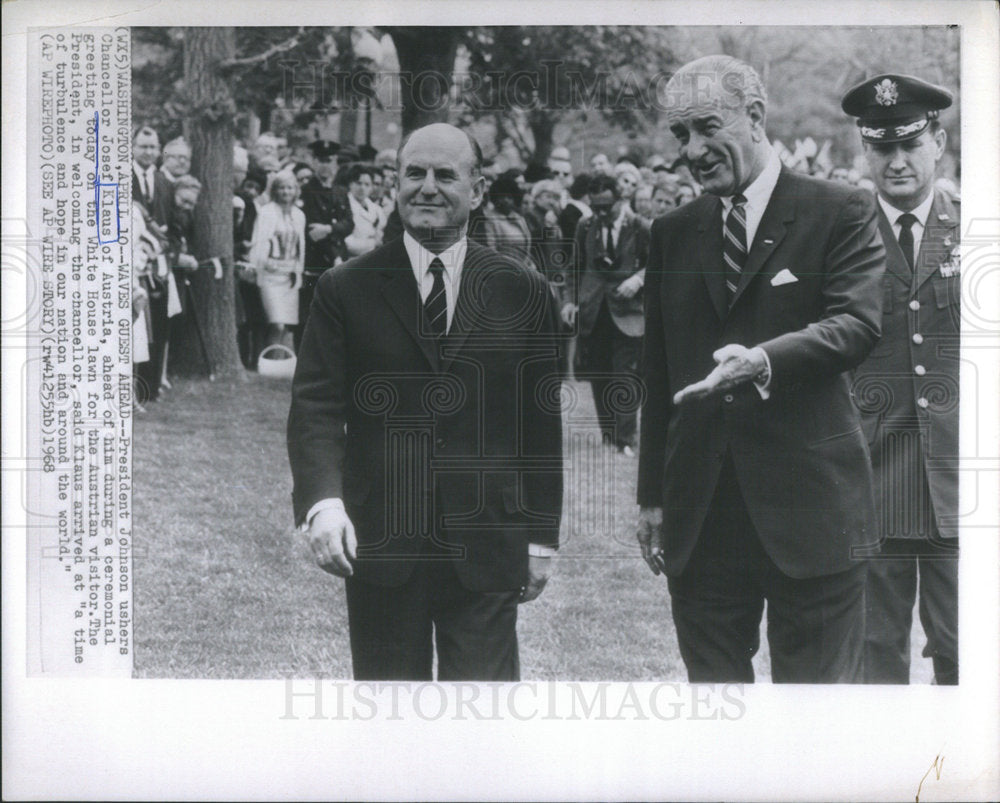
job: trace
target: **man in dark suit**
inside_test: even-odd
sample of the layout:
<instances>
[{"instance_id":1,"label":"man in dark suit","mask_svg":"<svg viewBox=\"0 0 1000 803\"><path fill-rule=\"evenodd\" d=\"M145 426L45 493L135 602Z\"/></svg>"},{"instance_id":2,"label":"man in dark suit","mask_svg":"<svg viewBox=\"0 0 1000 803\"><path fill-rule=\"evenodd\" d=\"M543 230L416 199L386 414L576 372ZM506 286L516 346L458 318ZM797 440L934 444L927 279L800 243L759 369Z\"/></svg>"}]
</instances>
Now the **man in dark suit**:
<instances>
[{"instance_id":1,"label":"man in dark suit","mask_svg":"<svg viewBox=\"0 0 1000 803\"><path fill-rule=\"evenodd\" d=\"M857 119L865 155L878 192L879 224L887 252L887 269L883 286L883 338L856 372L854 392L871 450L878 507L881 553L871 561L866 591L865 680L870 683L909 683L911 624L919 577L919 615L928 641L923 655L932 658L936 684L951 685L958 683L958 458L960 307L961 285L958 257L960 214L957 200L934 188L935 169L945 149L946 134L938 122L938 113L952 104L951 93L909 75L879 75L851 88L842 101L843 110Z\"/></svg>"},{"instance_id":2,"label":"man in dark suit","mask_svg":"<svg viewBox=\"0 0 1000 803\"><path fill-rule=\"evenodd\" d=\"M173 202L172 183L155 167L160 154L160 144L157 132L147 126L142 126L136 132L133 138L132 200L142 204L147 214L147 218L162 226L166 226L169 220Z\"/></svg>"},{"instance_id":3,"label":"man in dark suit","mask_svg":"<svg viewBox=\"0 0 1000 803\"><path fill-rule=\"evenodd\" d=\"M416 130L400 147L399 211L405 235L325 273L318 282L293 384L288 439L296 523L308 526L308 541L321 568L345 578L354 674L357 679L431 679L434 642L440 680L514 680L519 677L516 626L518 604L536 598L546 583L558 539L562 498L562 455L556 315L543 276L466 239L469 209L482 200L481 150L467 133L443 123Z\"/></svg>"},{"instance_id":4,"label":"man in dark suit","mask_svg":"<svg viewBox=\"0 0 1000 803\"><path fill-rule=\"evenodd\" d=\"M680 648L691 682L753 682L752 658L759 648L759 628L766 600L772 677L775 682L857 682L861 680L865 562L854 557L852 550L873 540L874 503L868 450L850 394L850 371L865 358L879 337L884 254L872 194L785 171L765 134L766 92L752 67L728 56L709 56L683 66L667 85L668 123L706 194L653 223L646 281L646 322L643 370L648 395L643 406L638 488L640 548L654 574L666 573Z\"/></svg>"},{"instance_id":5,"label":"man in dark suit","mask_svg":"<svg viewBox=\"0 0 1000 803\"><path fill-rule=\"evenodd\" d=\"M614 178L601 174L592 179L589 194L593 216L580 222L575 233L573 255L573 274L563 287L562 317L567 326L577 326L582 367L591 385L600 426L606 438L612 441L620 453L630 457L635 456L639 395L638 376L643 330L643 285L649 240L647 228L619 197L619 185Z\"/></svg>"},{"instance_id":6,"label":"man in dark suit","mask_svg":"<svg viewBox=\"0 0 1000 803\"><path fill-rule=\"evenodd\" d=\"M344 240L354 230L354 221L346 189L336 184L337 156L341 149L338 143L328 140L316 140L309 146L314 158L315 173L302 188L303 211L306 221L305 265L300 293L300 324L296 331L296 348L299 347L316 285L323 272L348 256Z\"/></svg>"},{"instance_id":7,"label":"man in dark suit","mask_svg":"<svg viewBox=\"0 0 1000 803\"><path fill-rule=\"evenodd\" d=\"M575 176L568 190L568 199L558 216L558 223L565 240L570 241L574 239L577 225L581 219L588 218L593 214L588 203L588 196L592 177L588 174L584 173Z\"/></svg>"}]
</instances>

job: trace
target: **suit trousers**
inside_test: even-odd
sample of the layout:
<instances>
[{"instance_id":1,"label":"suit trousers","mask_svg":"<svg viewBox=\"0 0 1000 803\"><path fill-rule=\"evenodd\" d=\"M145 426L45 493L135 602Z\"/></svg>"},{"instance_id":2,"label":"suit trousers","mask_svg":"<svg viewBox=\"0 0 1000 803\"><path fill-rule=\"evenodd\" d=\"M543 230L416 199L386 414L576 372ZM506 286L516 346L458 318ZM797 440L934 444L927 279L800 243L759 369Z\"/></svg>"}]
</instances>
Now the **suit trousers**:
<instances>
[{"instance_id":1,"label":"suit trousers","mask_svg":"<svg viewBox=\"0 0 1000 803\"><path fill-rule=\"evenodd\" d=\"M582 341L584 377L590 381L599 423L603 432L617 447L636 446L638 400L640 396L638 371L643 338L625 335L616 325L610 313L606 300L602 300L600 310L592 331Z\"/></svg>"},{"instance_id":2,"label":"suit trousers","mask_svg":"<svg viewBox=\"0 0 1000 803\"><path fill-rule=\"evenodd\" d=\"M436 643L438 660L438 681L518 681L520 677L516 627L519 592L477 592L466 589L459 580L452 561L426 545L408 580L400 586L384 587L350 578L346 582L346 589L354 679L359 680L433 680L433 652Z\"/></svg>"},{"instance_id":3,"label":"suit trousers","mask_svg":"<svg viewBox=\"0 0 1000 803\"><path fill-rule=\"evenodd\" d=\"M149 303L151 328L149 348L150 358L147 362L138 365L135 372L137 380L136 396L139 403L158 400L163 364L171 329L168 314L168 291L164 284L159 294L150 296Z\"/></svg>"},{"instance_id":4,"label":"suit trousers","mask_svg":"<svg viewBox=\"0 0 1000 803\"><path fill-rule=\"evenodd\" d=\"M862 681L863 595L867 565L864 561L842 573L798 580L783 574L765 552L748 513L740 488L731 455L727 453L711 505L691 558L680 575L668 578L673 618L690 682L754 682L752 659L760 647L760 622L767 601L767 634L771 655L771 676L775 683L858 683Z\"/></svg>"},{"instance_id":5,"label":"suit trousers","mask_svg":"<svg viewBox=\"0 0 1000 803\"><path fill-rule=\"evenodd\" d=\"M958 564L957 539L954 545L922 539L897 538L884 541L880 555L871 559L865 594L866 617L865 624L864 679L869 684L908 684L910 679L910 638L913 608L917 599L919 578L919 617L928 640L922 656L932 658L935 684L955 686L958 682Z\"/></svg>"}]
</instances>

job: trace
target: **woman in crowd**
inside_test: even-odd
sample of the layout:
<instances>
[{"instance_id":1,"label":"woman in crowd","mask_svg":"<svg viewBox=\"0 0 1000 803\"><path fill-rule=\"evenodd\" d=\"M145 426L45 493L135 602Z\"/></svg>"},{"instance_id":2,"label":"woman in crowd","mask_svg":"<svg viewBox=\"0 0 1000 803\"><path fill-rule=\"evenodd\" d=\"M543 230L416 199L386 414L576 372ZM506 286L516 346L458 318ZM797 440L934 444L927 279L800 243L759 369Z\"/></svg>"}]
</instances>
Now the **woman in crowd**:
<instances>
[{"instance_id":1,"label":"woman in crowd","mask_svg":"<svg viewBox=\"0 0 1000 803\"><path fill-rule=\"evenodd\" d=\"M491 185L488 193L490 205L484 209L482 224L482 243L497 251L512 257L526 265L534 266L530 258L531 236L528 226L524 218L517 210L521 207L524 193L512 171L508 171L499 176Z\"/></svg>"},{"instance_id":2,"label":"woman in crowd","mask_svg":"<svg viewBox=\"0 0 1000 803\"><path fill-rule=\"evenodd\" d=\"M349 166L346 176L348 191L348 197L354 221L353 231L344 239L350 257L355 257L369 252L381 245L386 222L386 218L380 205L370 199L373 187L373 177L376 170L371 164L355 163Z\"/></svg>"},{"instance_id":3,"label":"woman in crowd","mask_svg":"<svg viewBox=\"0 0 1000 803\"><path fill-rule=\"evenodd\" d=\"M562 234L558 222L559 203L562 187L555 180L541 180L531 186L531 204L525 216L531 235L531 258L535 265L546 277L550 282L562 287L568 256L568 250L562 239Z\"/></svg>"},{"instance_id":4,"label":"woman in crowd","mask_svg":"<svg viewBox=\"0 0 1000 803\"><path fill-rule=\"evenodd\" d=\"M639 170L635 165L628 161L620 161L614 168L615 177L618 187L620 199L630 207L634 211L638 211L633 208L633 199L636 191L641 181L641 175Z\"/></svg>"},{"instance_id":5,"label":"woman in crowd","mask_svg":"<svg viewBox=\"0 0 1000 803\"><path fill-rule=\"evenodd\" d=\"M272 181L271 192L272 200L261 208L258 213L248 262L255 272L268 322L267 345L279 343L292 349L293 343L292 327L298 324L299 294L304 267L305 215L294 205L299 192L299 185L293 173L286 171L276 175Z\"/></svg>"}]
</instances>

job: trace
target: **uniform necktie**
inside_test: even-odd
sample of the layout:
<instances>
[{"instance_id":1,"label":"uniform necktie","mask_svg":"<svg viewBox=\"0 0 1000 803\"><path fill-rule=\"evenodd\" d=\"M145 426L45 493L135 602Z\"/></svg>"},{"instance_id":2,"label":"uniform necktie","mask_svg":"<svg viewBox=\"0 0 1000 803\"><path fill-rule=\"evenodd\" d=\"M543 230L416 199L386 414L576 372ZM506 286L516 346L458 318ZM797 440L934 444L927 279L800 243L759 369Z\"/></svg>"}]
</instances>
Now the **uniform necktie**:
<instances>
[{"instance_id":1,"label":"uniform necktie","mask_svg":"<svg viewBox=\"0 0 1000 803\"><path fill-rule=\"evenodd\" d=\"M428 330L434 337L440 337L445 334L447 326L447 305L443 274L444 267L442 261L435 256L428 268L434 279L431 290L424 303L424 312Z\"/></svg>"},{"instance_id":2,"label":"uniform necktie","mask_svg":"<svg viewBox=\"0 0 1000 803\"><path fill-rule=\"evenodd\" d=\"M914 267L914 239L912 227L917 221L916 217L910 213L904 213L896 220L900 227L898 238L900 248L909 267L912 273Z\"/></svg>"},{"instance_id":3,"label":"uniform necktie","mask_svg":"<svg viewBox=\"0 0 1000 803\"><path fill-rule=\"evenodd\" d=\"M738 287L741 274L746 261L748 250L747 245L745 204L747 199L741 195L735 195L732 200L732 206L725 220L724 227L723 255L725 263L725 277L728 303L732 304Z\"/></svg>"}]
</instances>

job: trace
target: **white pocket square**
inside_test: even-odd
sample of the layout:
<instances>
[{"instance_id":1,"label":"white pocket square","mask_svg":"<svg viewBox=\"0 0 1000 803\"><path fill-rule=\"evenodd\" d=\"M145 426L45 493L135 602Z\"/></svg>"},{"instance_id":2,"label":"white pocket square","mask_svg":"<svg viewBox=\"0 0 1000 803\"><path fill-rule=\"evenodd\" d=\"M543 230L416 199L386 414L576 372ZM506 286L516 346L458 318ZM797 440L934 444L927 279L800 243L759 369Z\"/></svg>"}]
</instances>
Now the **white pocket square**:
<instances>
[{"instance_id":1,"label":"white pocket square","mask_svg":"<svg viewBox=\"0 0 1000 803\"><path fill-rule=\"evenodd\" d=\"M778 286L791 283L794 283L798 281L797 277L787 269L783 269L772 278L770 282L772 286Z\"/></svg>"}]
</instances>

